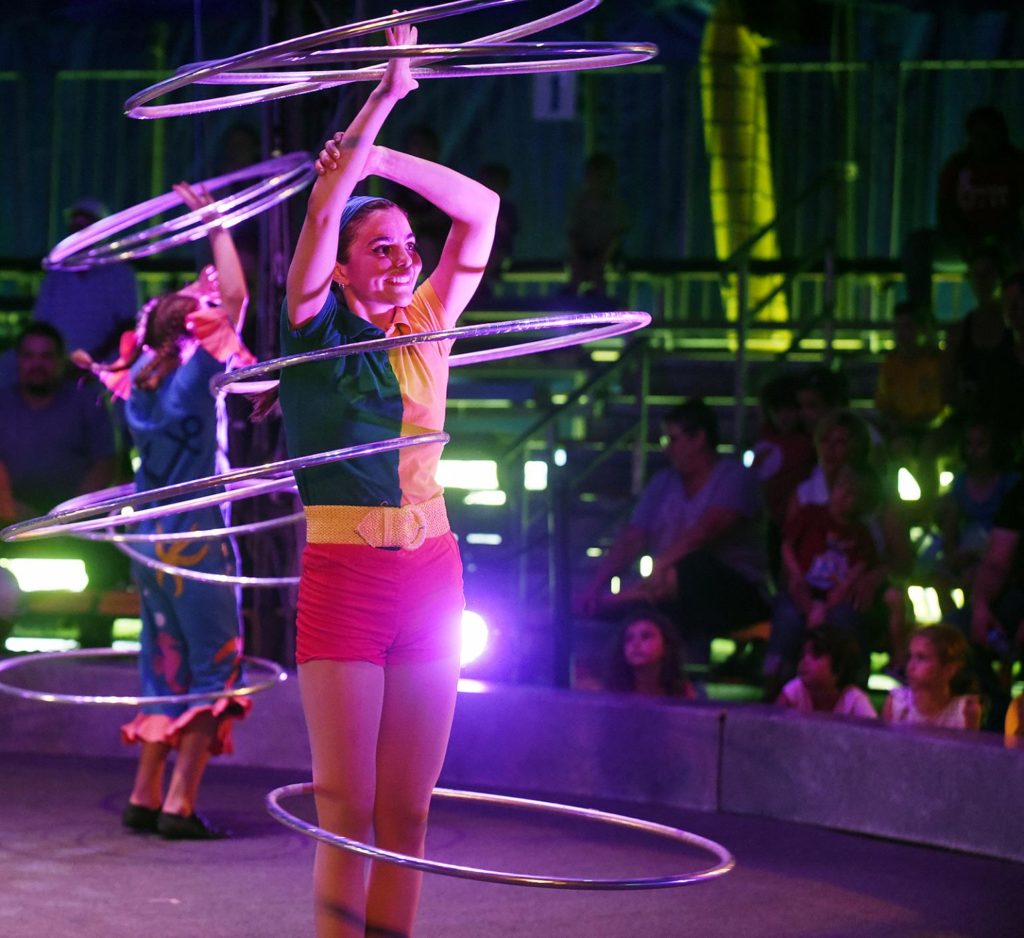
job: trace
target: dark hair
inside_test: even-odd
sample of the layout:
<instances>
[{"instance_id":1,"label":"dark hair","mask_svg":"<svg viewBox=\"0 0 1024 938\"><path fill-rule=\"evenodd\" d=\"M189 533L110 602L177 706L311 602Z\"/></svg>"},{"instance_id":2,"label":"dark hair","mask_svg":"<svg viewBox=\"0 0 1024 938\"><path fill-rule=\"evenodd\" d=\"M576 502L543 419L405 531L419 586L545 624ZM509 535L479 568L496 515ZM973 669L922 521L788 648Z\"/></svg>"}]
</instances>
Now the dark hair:
<instances>
[{"instance_id":1,"label":"dark hair","mask_svg":"<svg viewBox=\"0 0 1024 938\"><path fill-rule=\"evenodd\" d=\"M719 431L717 418L713 410L700 398L694 397L675 407L665 415L662 422L677 427L685 432L690 437L700 431L704 432L707 445L713 450L717 447L719 440Z\"/></svg>"},{"instance_id":2,"label":"dark hair","mask_svg":"<svg viewBox=\"0 0 1024 938\"><path fill-rule=\"evenodd\" d=\"M871 448L871 438L867 423L860 417L850 410L842 409L826 415L817 426L815 433L815 444L819 445L826 435L838 426L847 430L850 442L850 455L849 462L861 469L868 464Z\"/></svg>"},{"instance_id":3,"label":"dark hair","mask_svg":"<svg viewBox=\"0 0 1024 938\"><path fill-rule=\"evenodd\" d=\"M985 105L976 107L969 112L965 119L964 127L968 134L975 132L980 126L987 125L994 131L1002 146L1008 146L1010 142L1009 128L1004 113L994 106Z\"/></svg>"},{"instance_id":4,"label":"dark hair","mask_svg":"<svg viewBox=\"0 0 1024 938\"><path fill-rule=\"evenodd\" d=\"M617 636L608 676L608 689L629 692L635 690L635 679L632 669L625 660L624 653L625 636L630 626L638 621L648 621L655 625L662 637L664 650L659 677L659 685L666 695L681 695L688 683L683 671L684 664L681 641L678 631L670 619L653 607L646 605L637 605L629 608L621 618L621 627Z\"/></svg>"},{"instance_id":5,"label":"dark hair","mask_svg":"<svg viewBox=\"0 0 1024 938\"><path fill-rule=\"evenodd\" d=\"M846 379L843 375L828 368L819 366L806 370L799 375L798 390L812 390L820 395L824 402L830 407L842 407L848 405L849 397Z\"/></svg>"},{"instance_id":6,"label":"dark hair","mask_svg":"<svg viewBox=\"0 0 1024 938\"><path fill-rule=\"evenodd\" d=\"M786 407L798 407L798 400L797 396L798 380L794 374L786 373L771 378L762 385L759 396L762 407L771 410Z\"/></svg>"},{"instance_id":7,"label":"dark hair","mask_svg":"<svg viewBox=\"0 0 1024 938\"><path fill-rule=\"evenodd\" d=\"M15 344L15 352L20 352L25 340L31 337L36 336L47 338L54 344L57 355L63 357L66 351L64 338L61 332L51 324L43 321L32 321L27 324L18 335Z\"/></svg>"},{"instance_id":8,"label":"dark hair","mask_svg":"<svg viewBox=\"0 0 1024 938\"><path fill-rule=\"evenodd\" d=\"M339 231L338 249L337 254L338 260L344 263L348 261L351 247L365 218L373 212L394 208L398 209L408 216L402 208L387 198L375 198L362 204L346 219Z\"/></svg>"},{"instance_id":9,"label":"dark hair","mask_svg":"<svg viewBox=\"0 0 1024 938\"><path fill-rule=\"evenodd\" d=\"M836 678L837 685L841 690L855 683L860 666L861 651L858 643L852 636L830 624L826 623L810 631L805 641L805 647L809 647L816 658L826 655L830 658L832 671Z\"/></svg>"},{"instance_id":10,"label":"dark hair","mask_svg":"<svg viewBox=\"0 0 1024 938\"><path fill-rule=\"evenodd\" d=\"M1017 270L1004 278L1001 285L1004 295L1010 287L1016 287L1024 291L1024 270Z\"/></svg>"},{"instance_id":11,"label":"dark hair","mask_svg":"<svg viewBox=\"0 0 1024 938\"><path fill-rule=\"evenodd\" d=\"M971 411L967 414L961 427L960 450L961 457L966 463L967 436L971 429L981 429L988 432L990 442L992 463L995 468L1005 470L1013 463L1014 455L1014 442L1012 434L1002 432L1002 423L993 415L986 412Z\"/></svg>"}]
</instances>

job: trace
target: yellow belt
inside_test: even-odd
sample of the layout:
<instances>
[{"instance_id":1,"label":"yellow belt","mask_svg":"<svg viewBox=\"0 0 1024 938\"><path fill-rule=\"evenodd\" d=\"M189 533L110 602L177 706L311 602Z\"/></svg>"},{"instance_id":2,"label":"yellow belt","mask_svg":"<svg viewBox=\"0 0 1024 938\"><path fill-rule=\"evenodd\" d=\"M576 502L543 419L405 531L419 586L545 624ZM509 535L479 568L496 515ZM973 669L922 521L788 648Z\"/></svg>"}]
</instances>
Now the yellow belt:
<instances>
[{"instance_id":1,"label":"yellow belt","mask_svg":"<svg viewBox=\"0 0 1024 938\"><path fill-rule=\"evenodd\" d=\"M307 543L366 544L373 547L399 547L406 550L416 550L426 539L443 535L450 530L443 495L438 495L428 501L399 508L334 505L305 506Z\"/></svg>"}]
</instances>

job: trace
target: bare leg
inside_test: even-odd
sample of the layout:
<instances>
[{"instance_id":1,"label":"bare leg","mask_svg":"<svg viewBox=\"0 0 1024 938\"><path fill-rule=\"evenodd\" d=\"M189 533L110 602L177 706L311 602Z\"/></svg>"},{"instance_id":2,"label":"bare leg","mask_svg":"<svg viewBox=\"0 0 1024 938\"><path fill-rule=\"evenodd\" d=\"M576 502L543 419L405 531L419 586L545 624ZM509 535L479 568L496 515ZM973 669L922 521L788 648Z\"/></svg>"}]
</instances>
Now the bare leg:
<instances>
[{"instance_id":1,"label":"bare leg","mask_svg":"<svg viewBox=\"0 0 1024 938\"><path fill-rule=\"evenodd\" d=\"M170 747L163 743L143 741L141 745L138 765L132 791L129 798L131 804L152 809L160 808L163 798L163 778L167 755Z\"/></svg>"},{"instance_id":2,"label":"bare leg","mask_svg":"<svg viewBox=\"0 0 1024 938\"><path fill-rule=\"evenodd\" d=\"M181 739L166 797L163 803L163 811L188 817L194 812L199 785L210 757L210 745L216 732L218 719L207 711L197 715L182 733Z\"/></svg>"},{"instance_id":3,"label":"bare leg","mask_svg":"<svg viewBox=\"0 0 1024 938\"><path fill-rule=\"evenodd\" d=\"M377 779L374 818L377 845L389 850L422 857L430 799L444 760L456 700L459 666L457 657L440 661L390 666L385 669L384 696L377 753ZM404 938L412 933L423 873L392 864L374 863L371 867L367 903L367 938Z\"/></svg>"},{"instance_id":4,"label":"bare leg","mask_svg":"<svg viewBox=\"0 0 1024 938\"><path fill-rule=\"evenodd\" d=\"M318 823L326 830L365 842L371 841L376 767L375 756L384 690L384 670L367 662L343 662L318 660L299 665L300 690L311 746ZM313 881L317 938L362 938L365 934L366 892L366 860L353 853L318 842L316 849Z\"/></svg>"}]
</instances>

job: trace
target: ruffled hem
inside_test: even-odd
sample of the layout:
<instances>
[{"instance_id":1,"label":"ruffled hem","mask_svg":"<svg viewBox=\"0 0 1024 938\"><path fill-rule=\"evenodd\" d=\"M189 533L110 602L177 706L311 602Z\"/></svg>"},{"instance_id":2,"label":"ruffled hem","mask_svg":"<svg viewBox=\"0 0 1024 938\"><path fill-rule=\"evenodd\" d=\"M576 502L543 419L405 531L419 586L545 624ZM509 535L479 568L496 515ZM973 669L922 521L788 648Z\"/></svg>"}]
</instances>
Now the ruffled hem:
<instances>
[{"instance_id":1,"label":"ruffled hem","mask_svg":"<svg viewBox=\"0 0 1024 938\"><path fill-rule=\"evenodd\" d=\"M176 718L161 714L138 714L128 723L121 726L121 741L128 745L147 742L162 743L176 749L180 746L182 733L193 720L203 713L210 713L219 719L208 749L211 755L230 754L234 752L232 736L233 720L245 718L252 706L252 702L247 698L220 698L210 704L192 707Z\"/></svg>"}]
</instances>

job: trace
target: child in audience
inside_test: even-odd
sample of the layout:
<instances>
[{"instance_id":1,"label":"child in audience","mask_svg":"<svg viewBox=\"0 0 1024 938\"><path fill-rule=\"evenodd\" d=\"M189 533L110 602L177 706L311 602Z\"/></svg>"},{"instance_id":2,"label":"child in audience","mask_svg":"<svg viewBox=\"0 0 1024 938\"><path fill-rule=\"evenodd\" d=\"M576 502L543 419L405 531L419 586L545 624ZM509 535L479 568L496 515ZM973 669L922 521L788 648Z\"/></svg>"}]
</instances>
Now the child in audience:
<instances>
[{"instance_id":1,"label":"child in audience","mask_svg":"<svg viewBox=\"0 0 1024 938\"><path fill-rule=\"evenodd\" d=\"M907 686L894 688L890 693L883 708L883 719L888 722L962 729L978 729L981 721L980 701L976 694L963 692L968 690L966 673L968 645L960 631L949 625L937 625L920 629L911 638L906 669Z\"/></svg>"},{"instance_id":2,"label":"child in audience","mask_svg":"<svg viewBox=\"0 0 1024 938\"><path fill-rule=\"evenodd\" d=\"M650 607L637 607L626 618L616 646L608 677L608 689L654 696L664 696L694 700L698 695L692 683L684 673L680 638L672 622L660 613Z\"/></svg>"},{"instance_id":3,"label":"child in audience","mask_svg":"<svg viewBox=\"0 0 1024 938\"><path fill-rule=\"evenodd\" d=\"M784 686L776 702L781 706L803 713L818 712L830 712L835 714L876 718L877 714L866 693L855 684L860 655L857 645L850 636L829 625L824 625L808 634L798 667L798 675Z\"/></svg>"}]
</instances>

